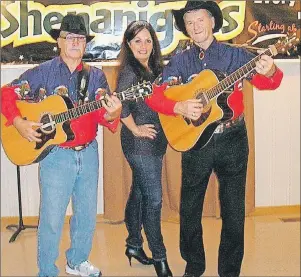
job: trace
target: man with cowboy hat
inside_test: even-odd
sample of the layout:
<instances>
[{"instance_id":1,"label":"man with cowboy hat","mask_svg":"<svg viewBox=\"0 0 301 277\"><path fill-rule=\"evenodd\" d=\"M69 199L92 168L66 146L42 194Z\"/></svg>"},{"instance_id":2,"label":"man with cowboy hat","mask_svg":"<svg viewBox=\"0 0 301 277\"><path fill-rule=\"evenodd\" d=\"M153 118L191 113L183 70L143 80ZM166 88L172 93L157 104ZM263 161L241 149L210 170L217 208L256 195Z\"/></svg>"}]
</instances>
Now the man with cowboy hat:
<instances>
[{"instance_id":1,"label":"man with cowboy hat","mask_svg":"<svg viewBox=\"0 0 301 277\"><path fill-rule=\"evenodd\" d=\"M238 81L234 86L234 90L228 100L234 117L218 126L209 142L201 149L187 151L182 153L182 178L180 220L180 249L183 259L187 262L184 277L199 277L205 272L205 255L203 242L202 217L203 203L209 178L213 170L219 179L219 193L221 208L222 227L218 263L218 274L223 277L237 277L240 273L244 250L245 187L248 157L248 139L243 114L243 105L242 82ZM194 44L191 48L173 57L163 71L163 80L173 80L177 78L185 83L189 82L192 78L205 69L218 70L228 75L247 63L255 56L242 48L238 48L218 42L212 34L220 30L223 24L223 16L218 4L213 1L188 1L184 8L172 11L174 16L177 28L192 40ZM203 108L201 100L191 99L184 101L171 103L171 99L164 100L164 96L157 97L165 86L155 88L153 97L148 100L149 105L154 109L165 114L178 114L194 121L198 120L202 114ZM256 74L247 77L253 85L260 89L275 89L280 85L283 74L275 65L272 58L264 54L256 64ZM160 109L163 104L164 110Z\"/></svg>"},{"instance_id":2,"label":"man with cowboy hat","mask_svg":"<svg viewBox=\"0 0 301 277\"><path fill-rule=\"evenodd\" d=\"M59 253L59 247L66 211L70 198L72 202L73 214L70 221L70 232L71 246L66 252L67 263L66 272L70 274L84 276L101 276L100 270L87 260L92 247L93 236L96 224L97 204L97 191L99 170L98 149L96 138L98 124L105 126L114 132L117 127L121 110L121 103L117 97L107 95L107 101L103 103L103 108L86 114L70 121L70 125L74 135L74 139L54 147L46 157L39 163L40 192L41 190L37 254L39 271L38 276L58 276L59 271L55 263ZM53 94L58 94L69 97L75 106L85 102L92 101L97 98L98 91L109 90L106 78L103 72L99 68L86 66L82 61L86 45L94 37L88 35L83 18L79 15L69 14L63 18L60 29L52 29L49 34L57 41L60 52L59 56L23 73L17 80L2 88L2 112L7 119L7 125L13 124L18 131L24 138L33 143L40 142L40 135L35 129L42 124L24 119L16 105L16 100L28 99L34 101ZM25 93L16 94L20 89L25 82L31 88Z\"/></svg>"}]
</instances>

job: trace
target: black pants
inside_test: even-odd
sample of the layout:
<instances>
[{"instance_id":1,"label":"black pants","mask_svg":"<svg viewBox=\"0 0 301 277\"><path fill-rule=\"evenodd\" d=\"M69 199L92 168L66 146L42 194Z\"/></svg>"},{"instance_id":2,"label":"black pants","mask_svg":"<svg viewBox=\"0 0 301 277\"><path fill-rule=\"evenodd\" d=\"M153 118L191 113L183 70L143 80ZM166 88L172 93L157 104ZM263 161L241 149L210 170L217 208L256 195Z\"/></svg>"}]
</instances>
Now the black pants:
<instances>
[{"instance_id":1,"label":"black pants","mask_svg":"<svg viewBox=\"0 0 301 277\"><path fill-rule=\"evenodd\" d=\"M203 275L205 268L205 257L203 241L203 233L201 220L205 195L210 175L213 170L216 174L219 181L219 193L221 208L222 227L218 263L218 272L220 276L239 276L244 250L244 230L245 208L245 189L248 155L249 151L247 133L245 123L243 120L236 125L231 127L220 134L214 134L211 140L205 147L200 150L191 150L182 154L182 183L180 217L180 248L182 257L187 263L186 268L186 272L193 273L197 276Z\"/></svg>"}]
</instances>

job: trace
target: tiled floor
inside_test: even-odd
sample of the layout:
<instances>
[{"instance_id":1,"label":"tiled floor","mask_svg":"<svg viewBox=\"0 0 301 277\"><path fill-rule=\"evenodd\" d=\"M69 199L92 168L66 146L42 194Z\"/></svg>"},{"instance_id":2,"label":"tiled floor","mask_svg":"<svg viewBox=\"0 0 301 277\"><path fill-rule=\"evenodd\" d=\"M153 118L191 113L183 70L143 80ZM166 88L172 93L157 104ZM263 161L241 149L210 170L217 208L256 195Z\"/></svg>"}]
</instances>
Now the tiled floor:
<instances>
[{"instance_id":1,"label":"tiled floor","mask_svg":"<svg viewBox=\"0 0 301 277\"><path fill-rule=\"evenodd\" d=\"M300 224L299 215L274 215L268 216L247 217L246 222L245 253L241 276L300 276ZM97 224L97 228L94 239L94 244L90 259L94 264L101 268L104 276L156 276L153 266L144 266L135 261L129 266L126 256L124 256L126 231L124 224L113 225L102 221ZM28 229L22 232L14 243L7 243L13 232L5 230L1 232L1 276L35 276L37 272L36 261L36 231ZM217 257L221 223L221 219L209 218L204 218L204 240L206 251L207 268L204 276L217 276ZM168 253L168 260L174 276L182 276L185 264L180 255L179 250L179 225L175 223L169 223L163 222L163 235ZM68 227L67 223L64 228L60 254L57 264L61 272L61 276L68 275L64 272L65 260L64 253L69 244L69 236ZM297 220L283 222L280 218L293 218ZM145 243L145 250L149 255L149 251Z\"/></svg>"}]
</instances>

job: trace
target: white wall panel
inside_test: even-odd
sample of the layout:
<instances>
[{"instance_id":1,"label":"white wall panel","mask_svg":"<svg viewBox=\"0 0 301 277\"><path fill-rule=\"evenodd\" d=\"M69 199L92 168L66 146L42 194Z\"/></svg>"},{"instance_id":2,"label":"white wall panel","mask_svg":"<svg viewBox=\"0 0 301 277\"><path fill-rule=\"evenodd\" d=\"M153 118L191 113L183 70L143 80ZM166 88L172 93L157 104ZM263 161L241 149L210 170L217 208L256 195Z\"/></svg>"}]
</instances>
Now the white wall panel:
<instances>
[{"instance_id":1,"label":"white wall panel","mask_svg":"<svg viewBox=\"0 0 301 277\"><path fill-rule=\"evenodd\" d=\"M254 90L255 137L255 179L256 185L255 192L256 206L271 206L294 205L300 204L300 60L276 60L277 65L284 71L284 78L280 87L274 91L262 91Z\"/></svg>"}]
</instances>

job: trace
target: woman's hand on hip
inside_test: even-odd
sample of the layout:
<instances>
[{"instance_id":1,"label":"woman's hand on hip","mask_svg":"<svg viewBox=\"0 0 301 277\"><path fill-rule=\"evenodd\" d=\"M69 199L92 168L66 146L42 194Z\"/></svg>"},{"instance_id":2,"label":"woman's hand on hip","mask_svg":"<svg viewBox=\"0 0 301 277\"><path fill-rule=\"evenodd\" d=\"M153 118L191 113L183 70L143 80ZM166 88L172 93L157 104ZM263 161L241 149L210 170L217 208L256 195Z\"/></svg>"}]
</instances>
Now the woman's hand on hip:
<instances>
[{"instance_id":1,"label":"woman's hand on hip","mask_svg":"<svg viewBox=\"0 0 301 277\"><path fill-rule=\"evenodd\" d=\"M137 128L136 128L131 132L135 135L133 136L145 138L155 139L157 132L155 129L155 126L152 124L146 124L142 125L137 125Z\"/></svg>"}]
</instances>

